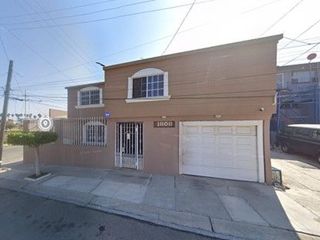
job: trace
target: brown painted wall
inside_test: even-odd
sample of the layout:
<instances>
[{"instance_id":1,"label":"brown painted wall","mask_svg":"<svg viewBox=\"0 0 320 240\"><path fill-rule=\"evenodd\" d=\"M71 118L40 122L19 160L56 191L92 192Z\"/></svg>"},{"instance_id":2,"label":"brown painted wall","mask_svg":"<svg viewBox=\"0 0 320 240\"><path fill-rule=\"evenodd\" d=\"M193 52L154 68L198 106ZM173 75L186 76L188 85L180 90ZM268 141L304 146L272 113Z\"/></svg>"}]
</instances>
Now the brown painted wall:
<instances>
[{"instance_id":1,"label":"brown painted wall","mask_svg":"<svg viewBox=\"0 0 320 240\"><path fill-rule=\"evenodd\" d=\"M125 122L128 121L143 122L144 160L144 171L152 173L175 175L179 174L179 121L213 121L218 119L211 117L195 116L197 117L167 118L166 121L175 121L175 128L153 128L153 122L164 120L160 118L144 118L120 119ZM55 144L48 144L40 148L40 154L41 162L47 164L90 167L97 168L113 168L115 159L115 124L118 120L109 120L107 128L107 147L78 146L70 145L64 145L59 141ZM265 119L263 128L264 140L265 170L266 168L266 182L271 183L271 172L267 170L271 168L270 162L269 139L269 119ZM237 120L256 120L255 116L241 115L225 117L223 117L218 121ZM34 160L34 153L31 149L26 147L24 151L24 161L30 163Z\"/></svg>"},{"instance_id":2,"label":"brown painted wall","mask_svg":"<svg viewBox=\"0 0 320 240\"><path fill-rule=\"evenodd\" d=\"M104 82L100 83L96 83L78 86L72 87L67 88L68 92L68 118L72 118L89 117L94 117L103 116L104 111L104 107L90 108L80 108L78 109L76 108L77 104L77 92L81 89L85 87L94 86L104 89Z\"/></svg>"},{"instance_id":3,"label":"brown painted wall","mask_svg":"<svg viewBox=\"0 0 320 240\"><path fill-rule=\"evenodd\" d=\"M213 48L209 51L147 62L143 62L132 65L127 65L109 69L105 68L106 80L105 91L107 98L105 102L105 107L106 111L111 111L111 118L140 117L181 116L213 115L256 114L260 117L259 109L263 106L265 118L269 116L276 110L272 104L274 100L276 71L276 43L273 41L215 50L217 49ZM158 68L169 73L169 94L173 98L168 101L133 103L126 103L125 100L127 96L128 78L141 69L150 68ZM211 99L191 99L190 95L196 97L211 96ZM188 95L183 99L177 99L175 98Z\"/></svg>"},{"instance_id":4,"label":"brown painted wall","mask_svg":"<svg viewBox=\"0 0 320 240\"><path fill-rule=\"evenodd\" d=\"M269 122L271 115L275 110L274 102L276 71L276 46L279 36L257 41L250 41L239 44L234 44L197 51L140 61L130 64L123 64L105 68L106 80L104 92L106 97L104 109L75 109L78 89L83 87L68 89L68 117L76 117L99 116L105 111L111 112L111 116L108 121L107 132L107 147L77 147L68 145L54 144L43 147L41 151L43 159L46 163L108 168L114 166L115 154L115 123L121 121L138 121L144 123L144 171L165 174L178 174L179 168L179 121L193 121L264 120L264 153L266 177L266 182L271 183L271 171L269 141ZM126 103L128 78L138 71L145 68L159 68L169 73L169 94L173 97L168 101L133 103ZM166 116L168 121L172 120L176 121L176 128L153 128L153 121L163 120L160 116ZM182 95L204 95L212 97L205 99L190 99L190 96L184 99L175 99ZM25 149L25 160L30 162L33 158L33 154L29 149ZM218 120L215 115L222 115ZM260 111L261 107L265 111Z\"/></svg>"}]
</instances>

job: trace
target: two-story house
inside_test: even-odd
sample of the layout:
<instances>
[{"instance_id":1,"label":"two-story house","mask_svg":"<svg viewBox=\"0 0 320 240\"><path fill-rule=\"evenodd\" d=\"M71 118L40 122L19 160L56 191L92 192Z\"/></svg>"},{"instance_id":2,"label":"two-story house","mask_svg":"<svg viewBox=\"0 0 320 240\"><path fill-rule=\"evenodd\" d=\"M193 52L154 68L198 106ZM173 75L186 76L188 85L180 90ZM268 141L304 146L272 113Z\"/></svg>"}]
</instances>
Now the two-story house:
<instances>
[{"instance_id":1,"label":"two-story house","mask_svg":"<svg viewBox=\"0 0 320 240\"><path fill-rule=\"evenodd\" d=\"M277 82L277 87L279 102L278 100L279 105L277 111L278 114L273 117L273 130L275 131L285 125L295 123L320 123L320 83L319 79L320 69L320 62L311 62L308 63L284 66L278 67Z\"/></svg>"},{"instance_id":2,"label":"two-story house","mask_svg":"<svg viewBox=\"0 0 320 240\"><path fill-rule=\"evenodd\" d=\"M190 51L146 59L104 67L105 82L101 83L78 86L68 88L68 120L56 121L55 128L59 135L58 143L44 146L41 151L44 160L49 163L108 168L122 167L162 174L184 174L271 183L271 171L269 141L269 124L271 116L275 111L276 60L277 44L282 35L268 37ZM25 151L25 161L32 160L32 152Z\"/></svg>"}]
</instances>

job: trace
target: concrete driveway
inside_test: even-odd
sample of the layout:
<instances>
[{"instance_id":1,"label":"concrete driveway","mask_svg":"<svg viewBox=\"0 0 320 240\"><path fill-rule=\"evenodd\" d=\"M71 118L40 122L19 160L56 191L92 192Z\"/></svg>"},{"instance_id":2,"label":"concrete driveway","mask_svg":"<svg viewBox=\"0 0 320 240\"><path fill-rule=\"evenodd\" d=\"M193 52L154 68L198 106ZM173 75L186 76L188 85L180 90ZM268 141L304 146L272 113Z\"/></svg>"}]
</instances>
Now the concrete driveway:
<instances>
[{"instance_id":1,"label":"concrete driveway","mask_svg":"<svg viewBox=\"0 0 320 240\"><path fill-rule=\"evenodd\" d=\"M290 221L295 228L296 229L302 232L308 232L316 235L320 235L320 164L310 157L301 155L286 154L275 150L272 154L272 166L282 170L283 178L283 183L287 189L283 192L279 191L277 195Z\"/></svg>"}]
</instances>

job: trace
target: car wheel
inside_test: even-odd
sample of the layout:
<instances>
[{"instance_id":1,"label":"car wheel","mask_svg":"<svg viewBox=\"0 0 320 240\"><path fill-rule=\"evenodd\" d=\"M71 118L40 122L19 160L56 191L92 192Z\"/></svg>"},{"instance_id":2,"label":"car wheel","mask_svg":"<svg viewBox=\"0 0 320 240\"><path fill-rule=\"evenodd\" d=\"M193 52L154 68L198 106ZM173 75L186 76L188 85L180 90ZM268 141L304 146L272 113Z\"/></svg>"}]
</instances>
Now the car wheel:
<instances>
[{"instance_id":1,"label":"car wheel","mask_svg":"<svg viewBox=\"0 0 320 240\"><path fill-rule=\"evenodd\" d=\"M289 152L289 148L288 144L284 143L283 144L282 142L280 147L282 152L287 153Z\"/></svg>"}]
</instances>

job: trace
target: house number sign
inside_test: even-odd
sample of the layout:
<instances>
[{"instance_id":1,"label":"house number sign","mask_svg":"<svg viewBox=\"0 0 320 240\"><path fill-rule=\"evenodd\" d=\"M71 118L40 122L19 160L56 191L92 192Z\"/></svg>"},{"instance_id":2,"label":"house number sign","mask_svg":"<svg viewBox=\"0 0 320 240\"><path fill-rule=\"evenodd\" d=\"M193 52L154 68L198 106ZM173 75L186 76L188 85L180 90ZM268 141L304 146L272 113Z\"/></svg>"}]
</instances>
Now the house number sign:
<instances>
[{"instance_id":1,"label":"house number sign","mask_svg":"<svg viewBox=\"0 0 320 240\"><path fill-rule=\"evenodd\" d=\"M154 121L154 128L174 128L175 126L175 121Z\"/></svg>"}]
</instances>

